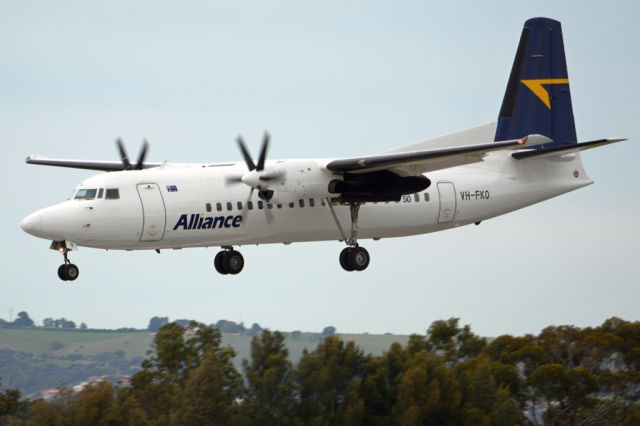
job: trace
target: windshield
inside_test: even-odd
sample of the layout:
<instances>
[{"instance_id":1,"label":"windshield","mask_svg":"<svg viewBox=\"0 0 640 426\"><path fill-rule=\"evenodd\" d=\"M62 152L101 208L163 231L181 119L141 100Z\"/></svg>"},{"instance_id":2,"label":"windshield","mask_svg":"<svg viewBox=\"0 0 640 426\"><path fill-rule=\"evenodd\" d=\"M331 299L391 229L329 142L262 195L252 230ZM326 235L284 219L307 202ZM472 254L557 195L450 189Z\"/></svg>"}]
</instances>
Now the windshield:
<instances>
[{"instance_id":1,"label":"windshield","mask_svg":"<svg viewBox=\"0 0 640 426\"><path fill-rule=\"evenodd\" d=\"M74 199L87 200L94 199L96 195L97 191L97 189L79 189L76 193L74 197Z\"/></svg>"}]
</instances>

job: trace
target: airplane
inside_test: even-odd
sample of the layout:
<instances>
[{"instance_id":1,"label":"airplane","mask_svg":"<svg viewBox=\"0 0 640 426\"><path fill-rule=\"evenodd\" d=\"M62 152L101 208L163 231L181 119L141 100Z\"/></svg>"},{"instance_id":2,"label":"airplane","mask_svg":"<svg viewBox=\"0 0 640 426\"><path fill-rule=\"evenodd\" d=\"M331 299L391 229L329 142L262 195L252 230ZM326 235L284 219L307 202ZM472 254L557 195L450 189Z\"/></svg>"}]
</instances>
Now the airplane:
<instances>
[{"instance_id":1,"label":"airplane","mask_svg":"<svg viewBox=\"0 0 640 426\"><path fill-rule=\"evenodd\" d=\"M244 257L235 247L244 245L336 240L345 244L338 261L345 271L363 271L370 263L370 254L358 241L423 234L476 223L538 203L593 183L582 165L580 151L626 140L618 137L582 142L577 141L560 21L536 17L525 22L497 121L381 153L354 158L267 160L270 137L266 132L256 163L239 135L237 142L244 162L182 164L145 162L149 144L145 141L135 164L131 162L120 139L116 141L121 161L83 161L28 156L25 163L104 171L79 183L71 199L28 215L20 224L26 233L52 241L50 248L61 252L64 262L57 270L62 281L73 281L79 277L79 268L69 260L68 253L81 246L111 250L157 250L196 247L221 247L214 259L214 268L223 275L240 273L244 266Z\"/></svg>"}]
</instances>

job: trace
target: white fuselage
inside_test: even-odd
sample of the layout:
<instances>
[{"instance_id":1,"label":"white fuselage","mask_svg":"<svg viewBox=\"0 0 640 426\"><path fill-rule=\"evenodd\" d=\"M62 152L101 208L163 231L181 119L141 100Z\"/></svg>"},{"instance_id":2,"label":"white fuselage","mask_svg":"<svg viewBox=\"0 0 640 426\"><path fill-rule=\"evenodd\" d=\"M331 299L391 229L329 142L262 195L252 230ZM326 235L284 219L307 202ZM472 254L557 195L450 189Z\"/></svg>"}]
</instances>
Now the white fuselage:
<instances>
[{"instance_id":1,"label":"white fuselage","mask_svg":"<svg viewBox=\"0 0 640 426\"><path fill-rule=\"evenodd\" d=\"M109 249L136 250L299 242L343 239L324 197L313 188L301 184L259 208L257 191L252 194L250 210L246 205L251 188L243 183L229 184L227 178L247 173L245 164L239 163L230 165L200 165L166 166L142 170L105 173L90 178L79 184L78 189L103 189L101 198L87 199L72 199L36 212L24 219L22 226L26 231L36 236L56 241L69 241L81 246ZM358 235L360 239L399 237L438 231L485 220L553 197L592 183L584 171L578 154L522 161L512 159L509 152L490 153L482 162L427 173L432 185L423 192L404 196L400 202L367 202L362 205L359 212ZM349 207L334 203L335 213L345 233L349 234L351 224ZM106 189L118 189L118 199L105 199ZM327 160L305 160L321 170ZM288 164L274 161L269 164Z\"/></svg>"}]
</instances>

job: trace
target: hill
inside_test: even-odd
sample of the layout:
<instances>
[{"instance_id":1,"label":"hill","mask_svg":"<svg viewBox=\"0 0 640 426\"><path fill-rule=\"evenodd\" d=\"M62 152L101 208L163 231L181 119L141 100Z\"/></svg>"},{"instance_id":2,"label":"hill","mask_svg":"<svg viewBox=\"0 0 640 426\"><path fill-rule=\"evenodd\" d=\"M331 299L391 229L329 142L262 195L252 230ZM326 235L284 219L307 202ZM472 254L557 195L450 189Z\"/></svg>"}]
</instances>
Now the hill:
<instances>
[{"instance_id":1,"label":"hill","mask_svg":"<svg viewBox=\"0 0 640 426\"><path fill-rule=\"evenodd\" d=\"M150 348L154 334L144 331L74 330L35 328L0 329L0 376L2 388L17 388L29 397L37 397L42 389L60 385L75 385L91 376L104 375L115 377L129 375L138 370L140 363ZM366 354L381 355L394 342L405 344L409 336L386 334L382 335L368 334L340 334L341 339L354 341ZM298 361L304 349L313 350L324 337L319 333L306 333L284 333L290 358L294 363ZM223 338L223 345L232 347L236 352L234 364L240 371L242 359L249 358L250 350L251 336L225 334Z\"/></svg>"}]
</instances>

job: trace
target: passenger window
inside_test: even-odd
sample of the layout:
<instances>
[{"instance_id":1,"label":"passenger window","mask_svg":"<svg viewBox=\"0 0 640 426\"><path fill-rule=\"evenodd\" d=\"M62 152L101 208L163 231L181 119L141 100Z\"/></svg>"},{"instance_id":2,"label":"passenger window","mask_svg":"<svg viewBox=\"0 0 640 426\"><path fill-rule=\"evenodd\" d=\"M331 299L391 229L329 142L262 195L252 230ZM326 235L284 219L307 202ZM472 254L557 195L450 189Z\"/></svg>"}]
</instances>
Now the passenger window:
<instances>
[{"instance_id":1,"label":"passenger window","mask_svg":"<svg viewBox=\"0 0 640 426\"><path fill-rule=\"evenodd\" d=\"M77 199L86 200L90 200L95 198L97 191L97 189L79 189L76 194L74 198Z\"/></svg>"},{"instance_id":2,"label":"passenger window","mask_svg":"<svg viewBox=\"0 0 640 426\"><path fill-rule=\"evenodd\" d=\"M103 188L100 188L98 191L97 199L98 197L100 200L103 196Z\"/></svg>"},{"instance_id":3,"label":"passenger window","mask_svg":"<svg viewBox=\"0 0 640 426\"><path fill-rule=\"evenodd\" d=\"M429 193L427 192L424 193L424 198L425 202L428 202L430 200Z\"/></svg>"},{"instance_id":4,"label":"passenger window","mask_svg":"<svg viewBox=\"0 0 640 426\"><path fill-rule=\"evenodd\" d=\"M232 209L232 204L231 202L227 202L226 205L228 211L231 211Z\"/></svg>"},{"instance_id":5,"label":"passenger window","mask_svg":"<svg viewBox=\"0 0 640 426\"><path fill-rule=\"evenodd\" d=\"M237 207L240 212L241 210L242 212L243 208L242 206L243 206L242 202L238 201L237 203Z\"/></svg>"},{"instance_id":6,"label":"passenger window","mask_svg":"<svg viewBox=\"0 0 640 426\"><path fill-rule=\"evenodd\" d=\"M263 201L259 200L258 202L257 200L258 209L262 210L264 206L264 205Z\"/></svg>"},{"instance_id":7,"label":"passenger window","mask_svg":"<svg viewBox=\"0 0 640 426\"><path fill-rule=\"evenodd\" d=\"M303 207L305 206L304 199L300 199L299 201L299 205L301 208L305 208Z\"/></svg>"},{"instance_id":8,"label":"passenger window","mask_svg":"<svg viewBox=\"0 0 640 426\"><path fill-rule=\"evenodd\" d=\"M311 207L315 207L315 200L312 198L310 198L309 201L309 206Z\"/></svg>"},{"instance_id":9,"label":"passenger window","mask_svg":"<svg viewBox=\"0 0 640 426\"><path fill-rule=\"evenodd\" d=\"M280 209L282 208L282 204L277 204L277 208Z\"/></svg>"},{"instance_id":10,"label":"passenger window","mask_svg":"<svg viewBox=\"0 0 640 426\"><path fill-rule=\"evenodd\" d=\"M211 204L210 203L206 203L206 210L207 212L211 212L212 210Z\"/></svg>"},{"instance_id":11,"label":"passenger window","mask_svg":"<svg viewBox=\"0 0 640 426\"><path fill-rule=\"evenodd\" d=\"M216 210L218 211L222 211L222 204L219 202L217 202L216 205Z\"/></svg>"},{"instance_id":12,"label":"passenger window","mask_svg":"<svg viewBox=\"0 0 640 426\"><path fill-rule=\"evenodd\" d=\"M418 193L414 193L414 200L417 202L421 200L418 198L420 198Z\"/></svg>"},{"instance_id":13,"label":"passenger window","mask_svg":"<svg viewBox=\"0 0 640 426\"><path fill-rule=\"evenodd\" d=\"M324 198L321 198L321 206L325 206L325 202Z\"/></svg>"},{"instance_id":14,"label":"passenger window","mask_svg":"<svg viewBox=\"0 0 640 426\"><path fill-rule=\"evenodd\" d=\"M273 204L267 203L267 209L271 210L272 208L273 210Z\"/></svg>"},{"instance_id":15,"label":"passenger window","mask_svg":"<svg viewBox=\"0 0 640 426\"><path fill-rule=\"evenodd\" d=\"M107 188L106 191L105 195L105 199L119 199L119 189L117 188L110 188L112 189Z\"/></svg>"},{"instance_id":16,"label":"passenger window","mask_svg":"<svg viewBox=\"0 0 640 426\"><path fill-rule=\"evenodd\" d=\"M289 208L294 208L295 204L292 202L289 203Z\"/></svg>"},{"instance_id":17,"label":"passenger window","mask_svg":"<svg viewBox=\"0 0 640 426\"><path fill-rule=\"evenodd\" d=\"M247 206L248 210L253 210L253 202L251 201L247 201Z\"/></svg>"}]
</instances>

